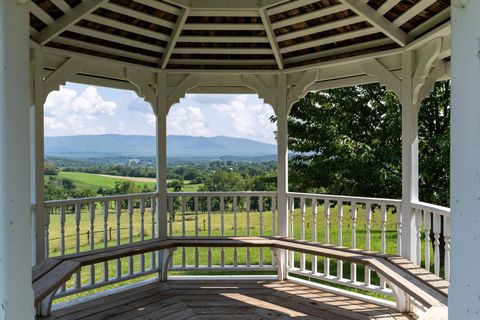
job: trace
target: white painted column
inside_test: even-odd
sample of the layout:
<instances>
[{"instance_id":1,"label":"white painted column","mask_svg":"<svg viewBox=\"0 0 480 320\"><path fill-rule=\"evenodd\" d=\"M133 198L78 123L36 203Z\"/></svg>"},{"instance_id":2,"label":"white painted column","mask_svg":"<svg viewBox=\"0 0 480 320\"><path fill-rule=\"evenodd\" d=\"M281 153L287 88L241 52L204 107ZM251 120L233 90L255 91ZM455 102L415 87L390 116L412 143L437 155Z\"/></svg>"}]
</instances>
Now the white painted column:
<instances>
[{"instance_id":1,"label":"white painted column","mask_svg":"<svg viewBox=\"0 0 480 320\"><path fill-rule=\"evenodd\" d=\"M29 42L29 17L26 3L22 4L16 0L0 1L0 178L0 319L34 319L34 311L33 292L31 282L31 230L30 197L29 129Z\"/></svg>"},{"instance_id":2,"label":"white painted column","mask_svg":"<svg viewBox=\"0 0 480 320\"><path fill-rule=\"evenodd\" d=\"M418 265L416 254L416 219L411 205L412 201L418 200L418 112L417 106L413 104L413 89L412 80L415 69L415 59L414 52L410 51L403 54L403 59L402 90L400 99L402 107L402 211L402 255Z\"/></svg>"},{"instance_id":3,"label":"white painted column","mask_svg":"<svg viewBox=\"0 0 480 320\"><path fill-rule=\"evenodd\" d=\"M30 139L31 153L30 159L31 165L31 203L35 205L35 210L32 219L32 226L33 264L40 262L46 258L45 247L45 216L46 212L44 204L45 200L44 193L44 105L46 96L45 91L43 77L43 53L38 49L30 50L33 67L32 73L33 95L33 104L30 111L31 127Z\"/></svg>"},{"instance_id":4,"label":"white painted column","mask_svg":"<svg viewBox=\"0 0 480 320\"><path fill-rule=\"evenodd\" d=\"M286 76L283 72L278 75L278 86L277 91L278 95L276 108L277 124L277 189L278 197L277 201L278 215L278 236L288 237L288 206L287 202L288 182L288 119L287 96ZM285 280L286 276L286 258L287 256L285 250L278 250L277 255L277 264L279 280Z\"/></svg>"},{"instance_id":5,"label":"white painted column","mask_svg":"<svg viewBox=\"0 0 480 320\"><path fill-rule=\"evenodd\" d=\"M480 256L480 54L480 1L475 0L465 1L455 0L452 4L452 96L451 133L451 204L452 220L451 235L452 249L451 272L451 283L449 291L449 319L475 320L480 318L480 280L479 276Z\"/></svg>"}]
</instances>

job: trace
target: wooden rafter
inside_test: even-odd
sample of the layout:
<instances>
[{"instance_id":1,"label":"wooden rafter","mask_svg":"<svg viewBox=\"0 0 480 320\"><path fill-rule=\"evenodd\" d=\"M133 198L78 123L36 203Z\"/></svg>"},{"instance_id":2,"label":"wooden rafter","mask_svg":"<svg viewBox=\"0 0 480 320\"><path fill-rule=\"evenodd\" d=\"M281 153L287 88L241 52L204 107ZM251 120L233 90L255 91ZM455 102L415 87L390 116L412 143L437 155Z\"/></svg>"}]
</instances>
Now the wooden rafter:
<instances>
[{"instance_id":1,"label":"wooden rafter","mask_svg":"<svg viewBox=\"0 0 480 320\"><path fill-rule=\"evenodd\" d=\"M382 16L389 11L401 1L402 0L387 0L378 8L377 12Z\"/></svg>"},{"instance_id":2,"label":"wooden rafter","mask_svg":"<svg viewBox=\"0 0 480 320\"><path fill-rule=\"evenodd\" d=\"M345 4L353 11L357 14L365 18L366 21L377 28L386 35L400 45L404 46L413 40L412 38L394 24L381 15L366 3L362 1L358 0L340 0Z\"/></svg>"},{"instance_id":3,"label":"wooden rafter","mask_svg":"<svg viewBox=\"0 0 480 320\"><path fill-rule=\"evenodd\" d=\"M268 38L279 69L281 70L284 68L282 54L281 54L279 46L277 40L276 41L274 30L273 30L270 18L267 13L265 9L260 9L259 11L262 22L264 24L265 30L266 33Z\"/></svg>"},{"instance_id":4,"label":"wooden rafter","mask_svg":"<svg viewBox=\"0 0 480 320\"><path fill-rule=\"evenodd\" d=\"M322 9L313 11L299 15L293 16L289 18L283 19L279 21L272 24L273 29L276 29L292 25L301 22L332 14L346 10L349 8L346 4L339 4L331 6Z\"/></svg>"},{"instance_id":5,"label":"wooden rafter","mask_svg":"<svg viewBox=\"0 0 480 320\"><path fill-rule=\"evenodd\" d=\"M175 23L168 20L159 18L153 15L150 15L130 8L110 2L106 2L102 7L108 10L115 12L134 18L148 22L166 27L172 29L175 27Z\"/></svg>"},{"instance_id":6,"label":"wooden rafter","mask_svg":"<svg viewBox=\"0 0 480 320\"><path fill-rule=\"evenodd\" d=\"M180 36L183 27L189 14L189 10L188 8L184 8L178 17L172 34L168 43L164 54L162 58L161 67L163 69L165 69L169 61L170 57L174 50L177 42Z\"/></svg>"},{"instance_id":7,"label":"wooden rafter","mask_svg":"<svg viewBox=\"0 0 480 320\"><path fill-rule=\"evenodd\" d=\"M102 5L107 0L85 0L70 11L59 18L59 19L52 23L40 33L38 41L41 45L45 45L47 43L55 37L60 34L92 12Z\"/></svg>"}]
</instances>

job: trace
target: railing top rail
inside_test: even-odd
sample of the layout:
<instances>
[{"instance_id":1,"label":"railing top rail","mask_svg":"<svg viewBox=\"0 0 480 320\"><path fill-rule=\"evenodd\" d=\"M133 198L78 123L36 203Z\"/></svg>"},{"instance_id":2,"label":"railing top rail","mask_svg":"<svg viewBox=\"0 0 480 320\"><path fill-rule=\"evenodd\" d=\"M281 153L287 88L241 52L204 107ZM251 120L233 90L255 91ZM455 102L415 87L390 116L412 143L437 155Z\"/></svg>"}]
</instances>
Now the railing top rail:
<instances>
[{"instance_id":1,"label":"railing top rail","mask_svg":"<svg viewBox=\"0 0 480 320\"><path fill-rule=\"evenodd\" d=\"M157 197L158 194L155 192L150 192L148 193L144 193L130 194L120 195L106 196L83 198L68 199L62 200L56 200L46 201L45 204L46 207L57 207L70 205L81 204L86 204L96 202L101 202L121 200L136 199L144 199L148 198Z\"/></svg>"},{"instance_id":2,"label":"railing top rail","mask_svg":"<svg viewBox=\"0 0 480 320\"><path fill-rule=\"evenodd\" d=\"M397 199L379 198L365 197L351 196L347 196L324 194L303 193L295 192L290 192L286 194L289 196L304 198L317 199L335 201L351 202L362 203L383 204L390 205L400 205L402 200Z\"/></svg>"},{"instance_id":3,"label":"railing top rail","mask_svg":"<svg viewBox=\"0 0 480 320\"><path fill-rule=\"evenodd\" d=\"M451 213L451 212L450 208L433 204L428 203L419 201L413 201L412 204L413 207L419 210L424 210L428 212L432 212L449 217L450 217Z\"/></svg>"},{"instance_id":4,"label":"railing top rail","mask_svg":"<svg viewBox=\"0 0 480 320\"><path fill-rule=\"evenodd\" d=\"M203 197L214 196L227 196L225 197L232 196L276 196L278 193L275 191L228 191L226 192L168 192L167 195L170 196L199 196Z\"/></svg>"}]
</instances>

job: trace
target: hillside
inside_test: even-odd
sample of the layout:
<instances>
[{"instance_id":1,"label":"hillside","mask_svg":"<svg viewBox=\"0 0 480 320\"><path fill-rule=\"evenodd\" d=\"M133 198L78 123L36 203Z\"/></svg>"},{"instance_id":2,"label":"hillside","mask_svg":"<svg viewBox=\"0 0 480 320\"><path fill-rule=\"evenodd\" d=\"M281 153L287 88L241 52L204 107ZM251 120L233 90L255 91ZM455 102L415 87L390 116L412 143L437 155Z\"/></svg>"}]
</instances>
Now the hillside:
<instances>
[{"instance_id":1,"label":"hillside","mask_svg":"<svg viewBox=\"0 0 480 320\"><path fill-rule=\"evenodd\" d=\"M118 135L109 134L105 135L90 135L47 137L45 139L45 156L81 157L110 157L114 156L137 157L151 157L155 156L155 137L151 136L129 135ZM222 136L212 137L200 137L171 135L167 137L167 154L169 158L219 158L227 156L234 157L260 157L274 155L277 150L275 145L269 144L247 139Z\"/></svg>"}]
</instances>

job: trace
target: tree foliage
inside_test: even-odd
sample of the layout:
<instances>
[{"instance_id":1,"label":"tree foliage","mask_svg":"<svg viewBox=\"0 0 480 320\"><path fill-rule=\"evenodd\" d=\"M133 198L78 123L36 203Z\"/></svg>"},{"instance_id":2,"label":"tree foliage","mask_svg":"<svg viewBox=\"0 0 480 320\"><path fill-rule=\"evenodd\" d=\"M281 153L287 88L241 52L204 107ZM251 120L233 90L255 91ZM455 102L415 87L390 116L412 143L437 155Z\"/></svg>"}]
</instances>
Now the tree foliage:
<instances>
[{"instance_id":1,"label":"tree foliage","mask_svg":"<svg viewBox=\"0 0 480 320\"><path fill-rule=\"evenodd\" d=\"M329 193L376 197L392 197L399 198L401 194L401 106L396 96L377 85L364 85L352 87L312 92L293 106L288 122L289 138L289 149L295 153L290 160L290 189L296 191ZM423 102L419 113L420 187L420 199L444 205L448 203L449 160L450 86L449 81L436 84L433 94Z\"/></svg>"}]
</instances>

